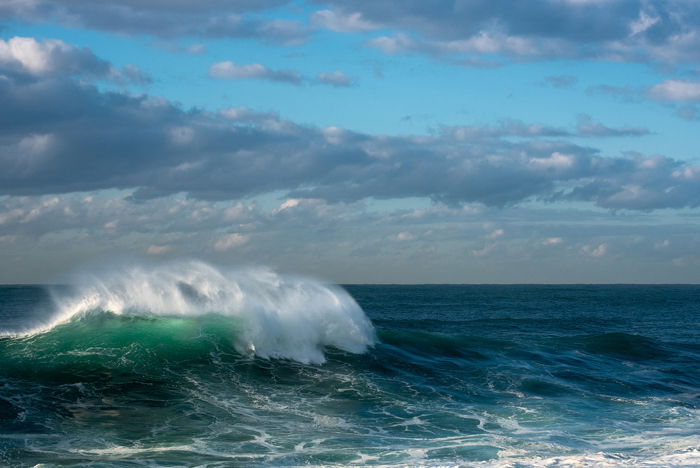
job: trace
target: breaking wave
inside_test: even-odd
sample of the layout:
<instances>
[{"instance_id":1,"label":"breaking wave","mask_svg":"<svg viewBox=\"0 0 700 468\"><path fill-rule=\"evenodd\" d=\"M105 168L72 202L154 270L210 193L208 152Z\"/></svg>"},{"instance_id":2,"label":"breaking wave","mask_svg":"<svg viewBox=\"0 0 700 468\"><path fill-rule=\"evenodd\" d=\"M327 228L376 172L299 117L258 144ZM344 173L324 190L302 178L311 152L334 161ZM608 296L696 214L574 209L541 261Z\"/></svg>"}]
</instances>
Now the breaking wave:
<instances>
[{"instance_id":1,"label":"breaking wave","mask_svg":"<svg viewBox=\"0 0 700 468\"><path fill-rule=\"evenodd\" d=\"M107 331L97 323L107 317L132 319L140 324L132 326L136 338L146 335L164 338L179 324L198 325L217 329L217 333L227 332L236 352L266 358L283 358L305 363L321 363L325 361L324 350L328 346L352 353L363 353L376 342L373 325L350 295L341 288L306 278L281 275L267 269L223 270L198 261L181 261L174 263L154 266L132 265L119 267L98 273L84 273L77 276L68 290L55 293L56 310L49 320L22 334L25 338L58 331L84 334L86 342L92 341L90 334L103 334ZM136 333L137 328L143 332L144 327L153 329L151 333ZM122 328L122 339L127 339Z\"/></svg>"}]
</instances>

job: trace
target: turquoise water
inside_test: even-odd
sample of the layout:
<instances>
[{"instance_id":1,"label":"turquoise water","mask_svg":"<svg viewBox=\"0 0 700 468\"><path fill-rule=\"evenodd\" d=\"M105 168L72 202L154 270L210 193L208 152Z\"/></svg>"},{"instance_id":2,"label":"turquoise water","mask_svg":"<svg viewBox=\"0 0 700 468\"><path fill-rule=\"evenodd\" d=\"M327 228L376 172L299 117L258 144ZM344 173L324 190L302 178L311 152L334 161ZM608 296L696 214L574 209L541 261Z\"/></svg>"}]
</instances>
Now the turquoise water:
<instances>
[{"instance_id":1,"label":"turquoise water","mask_svg":"<svg viewBox=\"0 0 700 468\"><path fill-rule=\"evenodd\" d=\"M265 271L224 272L198 263L156 268L130 268L78 279L67 287L0 286L0 444L0 464L11 466L290 466L305 465L514 466L700 466L700 286L347 286L343 289L304 279L284 277Z\"/></svg>"}]
</instances>

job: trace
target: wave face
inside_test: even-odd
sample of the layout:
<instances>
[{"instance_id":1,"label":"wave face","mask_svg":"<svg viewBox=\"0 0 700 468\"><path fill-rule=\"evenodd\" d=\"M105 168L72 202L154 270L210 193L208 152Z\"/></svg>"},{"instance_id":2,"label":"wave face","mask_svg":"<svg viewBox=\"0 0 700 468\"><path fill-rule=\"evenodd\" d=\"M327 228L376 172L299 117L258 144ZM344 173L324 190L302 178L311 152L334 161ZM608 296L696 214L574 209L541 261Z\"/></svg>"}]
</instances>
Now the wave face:
<instances>
[{"instance_id":1,"label":"wave face","mask_svg":"<svg viewBox=\"0 0 700 468\"><path fill-rule=\"evenodd\" d=\"M281 276L265 270L223 271L198 263L187 262L155 267L121 267L105 273L78 276L70 288L0 287L0 328L9 332L0 339L0 466L62 465L99 467L184 466L458 466L492 467L649 466L700 466L700 337L696 331L700 308L700 287L558 286L348 286L343 289L305 279Z\"/></svg>"},{"instance_id":2,"label":"wave face","mask_svg":"<svg viewBox=\"0 0 700 468\"><path fill-rule=\"evenodd\" d=\"M357 303L342 289L309 279L279 275L266 269L220 270L200 262L189 261L157 266L126 266L95 274L81 274L69 292L56 293L57 310L50 321L24 334L54 333L60 324L62 334L69 329L85 334L84 340L91 341L90 334L104 329L99 315L110 314L122 317L151 319L144 327L153 329L152 338L163 332L174 332L183 323L217 323L220 332L227 327L234 347L241 354L253 354L265 358L288 358L304 363L324 363L323 349L328 346L353 353L364 353L374 342L373 326ZM152 334L134 327L135 337L144 338ZM83 322L70 328L64 325L70 322Z\"/></svg>"}]
</instances>

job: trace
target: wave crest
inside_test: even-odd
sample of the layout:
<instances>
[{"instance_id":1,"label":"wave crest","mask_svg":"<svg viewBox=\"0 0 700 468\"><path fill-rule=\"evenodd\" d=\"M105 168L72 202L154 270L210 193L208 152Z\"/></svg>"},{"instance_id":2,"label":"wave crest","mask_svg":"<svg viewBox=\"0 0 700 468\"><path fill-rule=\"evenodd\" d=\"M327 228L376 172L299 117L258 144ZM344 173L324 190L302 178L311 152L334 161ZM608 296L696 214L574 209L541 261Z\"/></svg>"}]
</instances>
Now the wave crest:
<instances>
[{"instance_id":1,"label":"wave crest","mask_svg":"<svg viewBox=\"0 0 700 468\"><path fill-rule=\"evenodd\" d=\"M97 312L109 312L119 315L179 317L196 317L213 314L229 317L237 322L239 331L232 338L235 347L239 353L253 353L259 357L292 359L304 363L321 363L325 361L323 348L329 346L353 353L362 353L375 343L375 333L371 322L350 295L341 288L306 278L281 275L267 269L223 270L197 261L182 261L158 266L129 265L98 274L81 274L72 292L56 297L58 311L51 323L34 332L45 331L68 321L77 320Z\"/></svg>"}]
</instances>

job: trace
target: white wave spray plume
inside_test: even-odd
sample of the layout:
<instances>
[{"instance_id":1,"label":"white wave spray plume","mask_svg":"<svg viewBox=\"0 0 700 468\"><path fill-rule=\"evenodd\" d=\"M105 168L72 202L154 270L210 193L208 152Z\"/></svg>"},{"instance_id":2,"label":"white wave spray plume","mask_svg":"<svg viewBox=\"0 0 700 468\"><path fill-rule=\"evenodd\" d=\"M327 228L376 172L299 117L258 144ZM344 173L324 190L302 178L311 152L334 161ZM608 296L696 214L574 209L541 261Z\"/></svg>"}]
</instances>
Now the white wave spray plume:
<instances>
[{"instance_id":1,"label":"white wave spray plume","mask_svg":"<svg viewBox=\"0 0 700 468\"><path fill-rule=\"evenodd\" d=\"M156 266L136 265L119 266L98 274L80 274L70 294L57 298L58 312L50 324L41 329L45 331L59 324L97 312L109 312L120 315L176 317L195 317L213 314L229 317L240 325L240 331L231 339L240 353L253 353L262 358L288 358L304 363L321 363L325 361L323 349L328 346L352 353L364 353L376 340L373 326L357 303L342 288L303 277L281 275L265 268L234 270L219 269L199 261L181 261Z\"/></svg>"}]
</instances>

